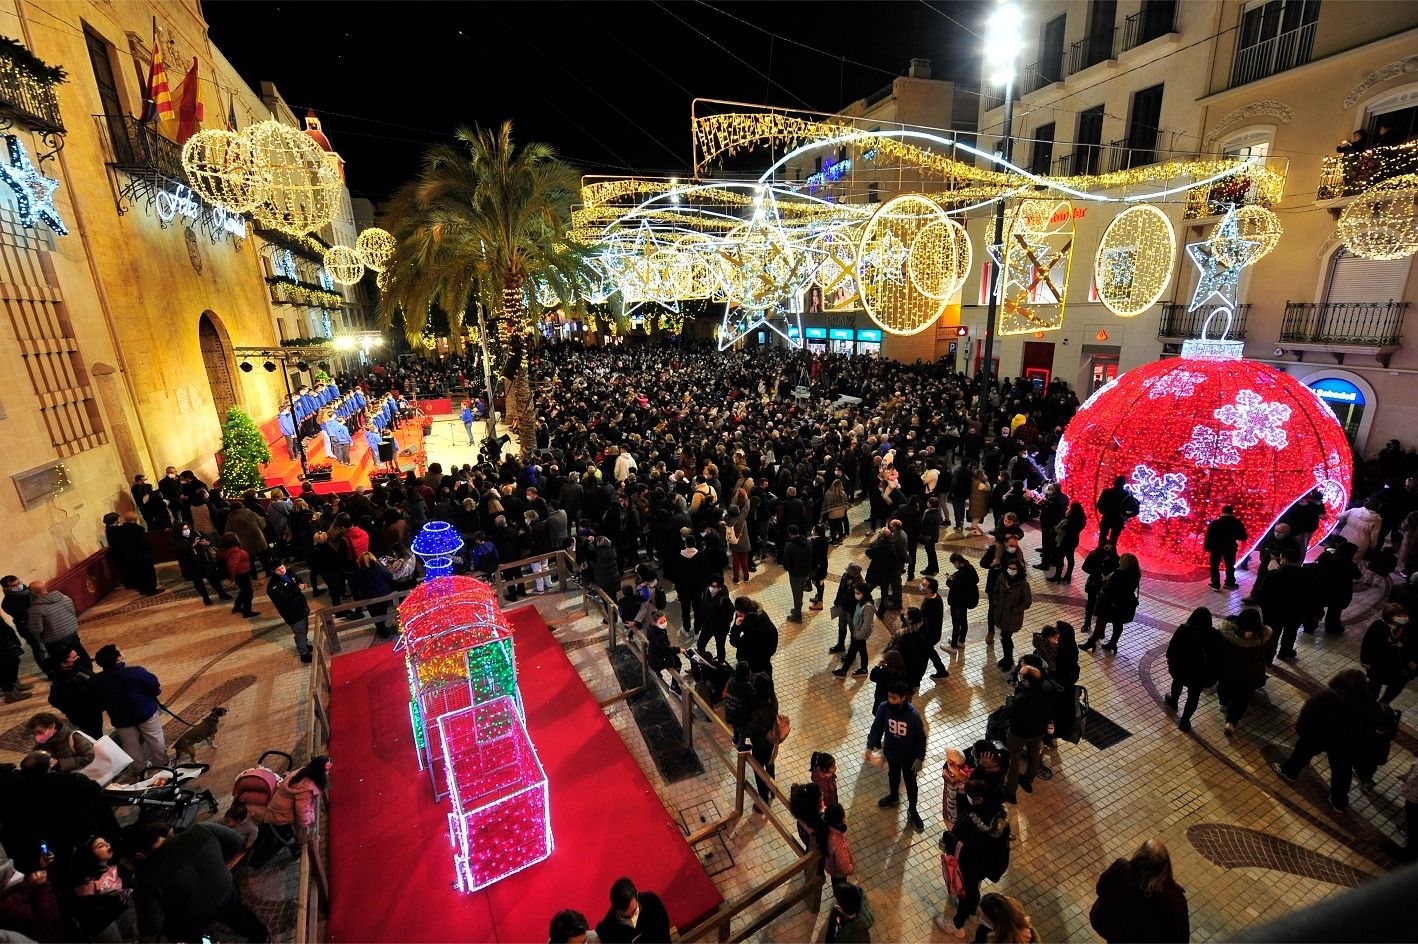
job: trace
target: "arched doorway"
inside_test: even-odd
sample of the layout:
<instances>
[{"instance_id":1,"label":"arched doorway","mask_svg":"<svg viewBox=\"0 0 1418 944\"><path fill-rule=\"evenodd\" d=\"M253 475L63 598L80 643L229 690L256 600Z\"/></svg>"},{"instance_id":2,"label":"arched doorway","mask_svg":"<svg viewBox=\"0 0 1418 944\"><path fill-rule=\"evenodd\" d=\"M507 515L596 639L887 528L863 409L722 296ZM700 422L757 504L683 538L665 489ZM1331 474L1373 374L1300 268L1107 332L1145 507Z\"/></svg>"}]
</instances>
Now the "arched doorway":
<instances>
[{"instance_id":1,"label":"arched doorway","mask_svg":"<svg viewBox=\"0 0 1418 944\"><path fill-rule=\"evenodd\" d=\"M212 400L216 413L219 426L225 422L228 408L240 405L232 372L232 361L231 346L217 316L210 311L204 311L199 320L199 342L203 361L212 394Z\"/></svg>"}]
</instances>

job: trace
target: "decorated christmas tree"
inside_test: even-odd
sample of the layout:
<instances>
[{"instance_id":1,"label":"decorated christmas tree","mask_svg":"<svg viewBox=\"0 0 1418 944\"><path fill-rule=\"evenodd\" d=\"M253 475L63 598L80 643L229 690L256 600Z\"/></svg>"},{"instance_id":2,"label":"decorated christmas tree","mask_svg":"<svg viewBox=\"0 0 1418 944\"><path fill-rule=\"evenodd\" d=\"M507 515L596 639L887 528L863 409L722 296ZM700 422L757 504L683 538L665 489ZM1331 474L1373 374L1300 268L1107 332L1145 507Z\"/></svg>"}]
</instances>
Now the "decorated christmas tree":
<instances>
[{"instance_id":1,"label":"decorated christmas tree","mask_svg":"<svg viewBox=\"0 0 1418 944\"><path fill-rule=\"evenodd\" d=\"M223 427L222 464L222 490L226 496L238 495L248 489L260 488L265 482L260 470L261 465L270 461L272 457L268 446L260 430L250 415L237 407L230 407L227 412L226 420Z\"/></svg>"}]
</instances>

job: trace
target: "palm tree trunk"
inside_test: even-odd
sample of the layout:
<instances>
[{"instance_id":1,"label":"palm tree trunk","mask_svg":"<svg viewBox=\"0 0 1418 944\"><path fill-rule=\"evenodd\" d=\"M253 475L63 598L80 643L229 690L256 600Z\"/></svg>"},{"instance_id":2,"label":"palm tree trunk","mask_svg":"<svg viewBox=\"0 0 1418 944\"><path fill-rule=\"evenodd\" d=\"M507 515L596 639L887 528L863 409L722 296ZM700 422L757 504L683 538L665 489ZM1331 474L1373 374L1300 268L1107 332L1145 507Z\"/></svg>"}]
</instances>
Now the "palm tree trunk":
<instances>
[{"instance_id":1,"label":"palm tree trunk","mask_svg":"<svg viewBox=\"0 0 1418 944\"><path fill-rule=\"evenodd\" d=\"M524 330L525 320L522 285L516 284L505 287L502 292L502 318L507 330L507 358L504 368L504 385L508 426L518 438L522 458L530 458L536 448L536 414L531 389Z\"/></svg>"}]
</instances>

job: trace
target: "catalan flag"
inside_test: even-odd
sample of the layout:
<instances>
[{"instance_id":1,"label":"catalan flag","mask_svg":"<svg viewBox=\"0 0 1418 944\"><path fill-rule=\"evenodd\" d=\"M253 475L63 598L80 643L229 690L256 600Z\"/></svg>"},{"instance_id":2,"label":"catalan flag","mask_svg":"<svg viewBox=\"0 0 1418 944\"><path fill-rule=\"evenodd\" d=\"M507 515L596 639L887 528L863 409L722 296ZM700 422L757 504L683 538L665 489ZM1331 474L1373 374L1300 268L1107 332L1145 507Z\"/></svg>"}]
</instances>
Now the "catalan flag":
<instances>
[{"instance_id":1,"label":"catalan flag","mask_svg":"<svg viewBox=\"0 0 1418 944\"><path fill-rule=\"evenodd\" d=\"M200 129L205 116L205 108L199 76L199 63L195 56L187 73L177 90L178 102L175 115L171 121L160 121L159 129L162 134L179 144L183 143Z\"/></svg>"},{"instance_id":2,"label":"catalan flag","mask_svg":"<svg viewBox=\"0 0 1418 944\"><path fill-rule=\"evenodd\" d=\"M155 119L162 121L172 120L175 116L169 86L165 63L163 59L160 42L155 39L150 68L143 120L148 121Z\"/></svg>"}]
</instances>

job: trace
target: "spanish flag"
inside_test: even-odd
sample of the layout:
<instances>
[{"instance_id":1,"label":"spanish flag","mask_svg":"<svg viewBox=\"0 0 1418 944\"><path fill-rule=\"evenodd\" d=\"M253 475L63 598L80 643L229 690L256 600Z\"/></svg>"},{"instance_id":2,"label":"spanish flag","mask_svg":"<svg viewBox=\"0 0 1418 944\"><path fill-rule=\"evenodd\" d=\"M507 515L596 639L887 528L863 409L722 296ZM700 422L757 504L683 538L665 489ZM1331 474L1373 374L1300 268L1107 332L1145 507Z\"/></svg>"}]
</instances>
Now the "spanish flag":
<instances>
[{"instance_id":1,"label":"spanish flag","mask_svg":"<svg viewBox=\"0 0 1418 944\"><path fill-rule=\"evenodd\" d=\"M194 57L189 70L177 90L178 102L175 115L172 120L160 122L159 129L162 134L179 144L183 143L200 129L205 116L205 108L198 71L198 59Z\"/></svg>"},{"instance_id":2,"label":"spanish flag","mask_svg":"<svg viewBox=\"0 0 1418 944\"><path fill-rule=\"evenodd\" d=\"M148 121L155 119L162 121L172 120L174 113L165 64L160 44L155 38L150 68L143 120Z\"/></svg>"}]
</instances>

